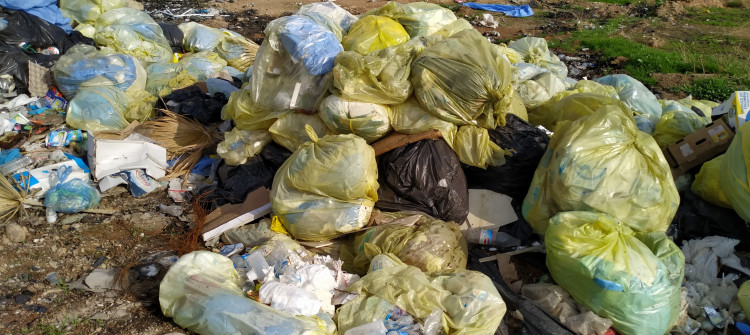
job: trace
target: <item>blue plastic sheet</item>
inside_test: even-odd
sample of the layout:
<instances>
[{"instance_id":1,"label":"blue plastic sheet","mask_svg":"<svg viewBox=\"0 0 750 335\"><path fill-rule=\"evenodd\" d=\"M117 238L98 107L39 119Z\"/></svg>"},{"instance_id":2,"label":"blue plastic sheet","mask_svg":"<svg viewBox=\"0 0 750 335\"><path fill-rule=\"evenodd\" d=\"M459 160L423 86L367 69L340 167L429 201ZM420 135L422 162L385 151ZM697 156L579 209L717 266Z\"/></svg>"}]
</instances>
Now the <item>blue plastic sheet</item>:
<instances>
[{"instance_id":1,"label":"blue plastic sheet","mask_svg":"<svg viewBox=\"0 0 750 335\"><path fill-rule=\"evenodd\" d=\"M474 9L491 11L496 12L500 12L512 17L527 17L533 15L533 11L529 5L523 5L519 6L511 5L489 4L482 4L471 2L466 2L461 5Z\"/></svg>"},{"instance_id":2,"label":"blue plastic sheet","mask_svg":"<svg viewBox=\"0 0 750 335\"><path fill-rule=\"evenodd\" d=\"M8 163L20 158L24 157L20 154L20 150L17 148L13 148L15 149L5 150L0 150L0 165Z\"/></svg>"},{"instance_id":3,"label":"blue plastic sheet","mask_svg":"<svg viewBox=\"0 0 750 335\"><path fill-rule=\"evenodd\" d=\"M56 25L63 29L68 34L74 31L70 25L70 19L63 16L63 15L60 9L57 5L57 0L0 0L0 7L16 10L21 10L29 14L31 14L43 19L48 22Z\"/></svg>"},{"instance_id":4,"label":"blue plastic sheet","mask_svg":"<svg viewBox=\"0 0 750 335\"><path fill-rule=\"evenodd\" d=\"M310 74L317 76L325 74L329 72L333 69L335 59L337 54L343 51L343 47L333 32L308 18L300 16L289 16L279 32L279 36L282 44L289 54L296 60L301 61Z\"/></svg>"}]
</instances>

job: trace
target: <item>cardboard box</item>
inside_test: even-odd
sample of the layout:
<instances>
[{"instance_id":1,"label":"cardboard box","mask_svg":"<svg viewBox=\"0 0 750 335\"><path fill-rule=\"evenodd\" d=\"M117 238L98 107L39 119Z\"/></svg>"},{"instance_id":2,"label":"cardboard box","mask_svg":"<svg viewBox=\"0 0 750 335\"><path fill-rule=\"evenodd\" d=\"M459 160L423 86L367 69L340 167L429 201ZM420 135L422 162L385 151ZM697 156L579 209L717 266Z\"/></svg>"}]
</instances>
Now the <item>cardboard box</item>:
<instances>
[{"instance_id":1,"label":"cardboard box","mask_svg":"<svg viewBox=\"0 0 750 335\"><path fill-rule=\"evenodd\" d=\"M674 144L666 147L663 151L664 155L672 170L673 177L676 178L693 168L700 165L725 151L730 144L734 136L734 132L729 127L723 120L719 119L688 135Z\"/></svg>"},{"instance_id":2,"label":"cardboard box","mask_svg":"<svg viewBox=\"0 0 750 335\"><path fill-rule=\"evenodd\" d=\"M719 115L727 114L728 121L729 125L736 131L740 126L750 119L750 91L737 91L731 94L729 99L725 101L720 105L712 109L712 115L716 116Z\"/></svg>"},{"instance_id":3,"label":"cardboard box","mask_svg":"<svg viewBox=\"0 0 750 335\"><path fill-rule=\"evenodd\" d=\"M90 170L82 159L66 154L69 160L54 164L41 167L28 171L22 171L17 173L12 176L21 188L30 190L34 198L43 198L52 186L50 183L50 176L64 166L71 168L71 173L67 176L66 181L78 178L86 181L90 180Z\"/></svg>"},{"instance_id":4,"label":"cardboard box","mask_svg":"<svg viewBox=\"0 0 750 335\"><path fill-rule=\"evenodd\" d=\"M146 170L146 174L156 179L166 176L165 172L168 167L167 160L167 152L165 148L153 143L142 140L119 140L98 138L92 133L88 132L87 157L92 173L93 178L97 181L104 177L124 171L141 168Z\"/></svg>"},{"instance_id":5,"label":"cardboard box","mask_svg":"<svg viewBox=\"0 0 750 335\"><path fill-rule=\"evenodd\" d=\"M264 186L248 194L244 202L240 204L232 204L222 206L210 213L206 218L206 222L202 230L202 237L205 242L220 236L225 231L241 226L265 215L271 213L270 192Z\"/></svg>"}]
</instances>

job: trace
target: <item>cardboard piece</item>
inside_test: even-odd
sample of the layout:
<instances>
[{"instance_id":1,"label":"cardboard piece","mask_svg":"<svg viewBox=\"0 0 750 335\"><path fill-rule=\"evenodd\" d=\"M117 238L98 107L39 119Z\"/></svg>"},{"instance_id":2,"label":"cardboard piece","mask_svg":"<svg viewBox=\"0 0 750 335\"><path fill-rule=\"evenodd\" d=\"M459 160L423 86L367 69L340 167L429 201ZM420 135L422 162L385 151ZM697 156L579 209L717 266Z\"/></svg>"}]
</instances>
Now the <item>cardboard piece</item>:
<instances>
[{"instance_id":1,"label":"cardboard piece","mask_svg":"<svg viewBox=\"0 0 750 335\"><path fill-rule=\"evenodd\" d=\"M371 144L375 152L375 155L378 156L399 147L425 139L431 139L435 140L442 137L438 130L430 130L421 133L409 135L397 132L393 132L376 142Z\"/></svg>"},{"instance_id":2,"label":"cardboard piece","mask_svg":"<svg viewBox=\"0 0 750 335\"><path fill-rule=\"evenodd\" d=\"M511 261L511 256L500 254L498 254L496 258L498 265L498 267L503 279L508 283L513 282L519 279L518 273L517 273L515 265Z\"/></svg>"},{"instance_id":3,"label":"cardboard piece","mask_svg":"<svg viewBox=\"0 0 750 335\"><path fill-rule=\"evenodd\" d=\"M728 123L735 131L750 118L750 91L735 91L728 99L718 106L713 108L712 115L716 116L726 114L728 119Z\"/></svg>"},{"instance_id":4,"label":"cardboard piece","mask_svg":"<svg viewBox=\"0 0 750 335\"><path fill-rule=\"evenodd\" d=\"M50 176L64 166L71 168L71 172L66 179L66 181L78 178L86 181L90 180L90 171L86 164L79 158L65 154L70 160L37 168L32 170L22 171L17 173L12 176L21 188L30 189L30 193L32 193L34 198L42 199L53 185L50 184Z\"/></svg>"},{"instance_id":5,"label":"cardboard piece","mask_svg":"<svg viewBox=\"0 0 750 335\"><path fill-rule=\"evenodd\" d=\"M40 65L30 60L28 64L29 73L28 78L28 90L31 95L35 97L44 97L47 93L51 84L54 84L54 76L51 69Z\"/></svg>"},{"instance_id":6,"label":"cardboard piece","mask_svg":"<svg viewBox=\"0 0 750 335\"><path fill-rule=\"evenodd\" d=\"M511 204L512 198L506 195L488 190L480 189L469 189L469 213L467 217L468 224L472 228L481 228L494 229L519 220Z\"/></svg>"},{"instance_id":7,"label":"cardboard piece","mask_svg":"<svg viewBox=\"0 0 750 335\"><path fill-rule=\"evenodd\" d=\"M167 149L158 145L144 141L122 140L114 140L102 139L96 136L92 133L88 131L87 158L91 168L93 177L97 181L107 176L124 171L141 168L145 170L148 175L156 179L161 178L165 176L165 171L168 167L167 160Z\"/></svg>"},{"instance_id":8,"label":"cardboard piece","mask_svg":"<svg viewBox=\"0 0 750 335\"><path fill-rule=\"evenodd\" d=\"M208 241L220 236L223 232L243 225L253 221L271 212L270 193L264 186L248 194L244 202L240 204L231 204L222 206L210 213L206 218L206 222L202 230L202 237L204 241Z\"/></svg>"},{"instance_id":9,"label":"cardboard piece","mask_svg":"<svg viewBox=\"0 0 750 335\"><path fill-rule=\"evenodd\" d=\"M686 136L674 144L670 145L663 149L664 156L671 168L672 174L675 179L689 170L702 164L707 161L724 152L729 146L734 136L734 132L729 127L723 120L719 119L696 131Z\"/></svg>"}]
</instances>

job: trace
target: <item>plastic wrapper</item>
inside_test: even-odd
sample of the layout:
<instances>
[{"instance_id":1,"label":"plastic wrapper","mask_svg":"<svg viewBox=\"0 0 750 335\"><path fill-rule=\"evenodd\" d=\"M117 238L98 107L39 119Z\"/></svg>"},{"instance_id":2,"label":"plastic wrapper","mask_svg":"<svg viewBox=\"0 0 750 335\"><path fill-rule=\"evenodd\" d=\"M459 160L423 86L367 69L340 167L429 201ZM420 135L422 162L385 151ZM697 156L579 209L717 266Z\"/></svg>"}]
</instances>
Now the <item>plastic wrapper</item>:
<instances>
[{"instance_id":1,"label":"plastic wrapper","mask_svg":"<svg viewBox=\"0 0 750 335\"><path fill-rule=\"evenodd\" d=\"M469 205L468 200L468 190L465 176L458 158L444 140L424 140L408 144L385 153L380 156L378 164L379 177L378 202L374 205L381 210L394 211L421 211L441 220L457 222L464 222L468 214Z\"/></svg>"},{"instance_id":2,"label":"plastic wrapper","mask_svg":"<svg viewBox=\"0 0 750 335\"><path fill-rule=\"evenodd\" d=\"M341 255L346 270L361 275L365 274L375 256L385 253L393 254L405 263L416 267L429 274L433 274L441 272L452 272L466 268L467 256L467 246L457 223L441 221L421 214L415 214L419 216L416 226L407 226L396 224L390 224L380 225L356 234L351 243L343 247ZM393 213L396 217L407 217L411 212Z\"/></svg>"},{"instance_id":3,"label":"plastic wrapper","mask_svg":"<svg viewBox=\"0 0 750 335\"><path fill-rule=\"evenodd\" d=\"M506 125L489 131L490 140L497 145L510 151L510 155L506 155L504 164L496 166L489 166L485 169L470 166L464 167L469 187L486 189L507 195L515 199L522 200L527 194L537 167L548 146L549 138L544 131L533 126L515 115L506 115Z\"/></svg>"},{"instance_id":4,"label":"plastic wrapper","mask_svg":"<svg viewBox=\"0 0 750 335\"><path fill-rule=\"evenodd\" d=\"M71 171L70 167L64 166L57 172L58 184L49 189L45 196L44 206L49 209L51 208L56 212L70 214L97 207L100 201L100 195L96 188L80 178L67 179Z\"/></svg>"},{"instance_id":5,"label":"plastic wrapper","mask_svg":"<svg viewBox=\"0 0 750 335\"><path fill-rule=\"evenodd\" d=\"M159 301L163 315L173 319L175 323L193 332L205 335L250 333L274 335L297 334L335 334L335 326L330 318L323 313L313 317L296 317L279 311L247 297L240 286L242 284L231 260L221 255L206 251L196 251L181 257L169 270L161 282L159 290Z\"/></svg>"},{"instance_id":6,"label":"plastic wrapper","mask_svg":"<svg viewBox=\"0 0 750 335\"><path fill-rule=\"evenodd\" d=\"M469 125L459 127L454 144L454 149L460 160L463 164L480 168L485 169L489 166L499 166L505 164L505 157L508 152L493 142L491 140L488 130L480 127Z\"/></svg>"},{"instance_id":7,"label":"plastic wrapper","mask_svg":"<svg viewBox=\"0 0 750 335\"><path fill-rule=\"evenodd\" d=\"M727 208L732 208L721 186L720 182L721 166L724 156L723 154L703 164L698 174L696 174L695 179L691 186L691 190L699 197L715 205Z\"/></svg>"},{"instance_id":8,"label":"plastic wrapper","mask_svg":"<svg viewBox=\"0 0 750 335\"><path fill-rule=\"evenodd\" d=\"M738 130L721 162L720 184L727 198L729 203L739 216L743 218L746 222L750 221L750 168L750 155L746 154L750 152L750 123L744 123Z\"/></svg>"},{"instance_id":9,"label":"plastic wrapper","mask_svg":"<svg viewBox=\"0 0 750 335\"><path fill-rule=\"evenodd\" d=\"M97 20L95 26L97 30L94 39L98 45L110 47L116 51L136 58L145 63L166 63L171 61L172 57L171 48L160 27L147 13L130 8L120 8L110 10L102 14Z\"/></svg>"},{"instance_id":10,"label":"plastic wrapper","mask_svg":"<svg viewBox=\"0 0 750 335\"><path fill-rule=\"evenodd\" d=\"M392 18L402 25L405 30L411 37L431 35L436 33L446 25L452 23L457 19L454 13L449 9L433 3L419 2L404 4L396 2L388 2L387 4L377 9L369 11L366 15L377 15Z\"/></svg>"},{"instance_id":11,"label":"plastic wrapper","mask_svg":"<svg viewBox=\"0 0 750 335\"><path fill-rule=\"evenodd\" d=\"M499 49L489 42L478 31L472 29L462 31L423 50L412 65L411 81L414 86L414 95L423 107L434 115L458 125L473 124L490 129L504 125L505 117L511 103L513 92L510 77L511 71L509 62L499 54Z\"/></svg>"},{"instance_id":12,"label":"plastic wrapper","mask_svg":"<svg viewBox=\"0 0 750 335\"><path fill-rule=\"evenodd\" d=\"M506 313L506 306L490 278L480 272L461 270L450 274L430 276L415 267L403 263L390 253L377 256L372 262L383 265L379 268L373 268L366 276L349 286L348 290L359 294L358 298L341 306L336 315L338 330L342 333L356 326L374 321L383 316L383 310L395 305L423 323L434 313L438 313L442 330L445 334L494 334Z\"/></svg>"},{"instance_id":13,"label":"plastic wrapper","mask_svg":"<svg viewBox=\"0 0 750 335\"><path fill-rule=\"evenodd\" d=\"M559 124L535 173L530 189L523 202L522 214L536 233L545 234L549 219L557 213L568 211L596 211L608 214L622 221L632 229L639 232L666 231L679 205L679 197L669 166L660 149L651 136L637 129L633 117L627 112L614 106L604 106L591 115L572 122Z\"/></svg>"},{"instance_id":14,"label":"plastic wrapper","mask_svg":"<svg viewBox=\"0 0 750 335\"><path fill-rule=\"evenodd\" d=\"M397 104L405 101L412 94L412 86L409 80L409 74L412 62L418 53L423 50L428 42L426 39L419 38L397 46L387 48L364 55L354 52L343 52L338 55L335 61L335 66L333 70L333 84L335 88L343 98L360 101L382 104Z\"/></svg>"},{"instance_id":15,"label":"plastic wrapper","mask_svg":"<svg viewBox=\"0 0 750 335\"><path fill-rule=\"evenodd\" d=\"M311 115L300 113L290 113L276 120L268 130L271 134L274 141L291 151L296 151L303 143L311 141L305 130L305 125L310 125L318 136L319 138L332 133L331 131L321 119L318 114Z\"/></svg>"},{"instance_id":16,"label":"plastic wrapper","mask_svg":"<svg viewBox=\"0 0 750 335\"><path fill-rule=\"evenodd\" d=\"M546 40L538 37L525 37L509 43L508 46L521 54L526 62L537 65L548 70L553 74L559 78L565 78L568 74L567 66L554 54L550 52Z\"/></svg>"},{"instance_id":17,"label":"plastic wrapper","mask_svg":"<svg viewBox=\"0 0 750 335\"><path fill-rule=\"evenodd\" d=\"M101 14L112 9L127 7L127 2L124 0L60 0L60 8L63 14L79 23L94 24Z\"/></svg>"},{"instance_id":18,"label":"plastic wrapper","mask_svg":"<svg viewBox=\"0 0 750 335\"><path fill-rule=\"evenodd\" d=\"M547 254L547 265L555 282L564 288L581 304L596 313L612 320L615 329L620 333L626 335L634 334L659 335L667 333L675 323L680 312L681 286L684 275L685 258L679 248L663 232L637 233L628 227L633 225L618 220L606 214L590 212L564 212L552 217L545 239Z\"/></svg>"},{"instance_id":19,"label":"plastic wrapper","mask_svg":"<svg viewBox=\"0 0 750 335\"><path fill-rule=\"evenodd\" d=\"M659 146L663 148L678 141L687 135L703 127L711 122L710 114L706 117L702 117L691 110L670 110L661 115L652 135Z\"/></svg>"},{"instance_id":20,"label":"plastic wrapper","mask_svg":"<svg viewBox=\"0 0 750 335\"><path fill-rule=\"evenodd\" d=\"M642 115L654 124L657 123L662 113L661 107L653 93L639 81L625 74L615 74L602 77L596 80L598 83L611 86L615 88L621 100L636 113Z\"/></svg>"},{"instance_id":21,"label":"plastic wrapper","mask_svg":"<svg viewBox=\"0 0 750 335\"><path fill-rule=\"evenodd\" d=\"M235 128L225 134L224 140L218 144L216 151L219 156L229 165L241 165L245 163L248 158L252 157L261 151L265 145L272 141L271 135L268 131L260 130L242 130Z\"/></svg>"},{"instance_id":22,"label":"plastic wrapper","mask_svg":"<svg viewBox=\"0 0 750 335\"><path fill-rule=\"evenodd\" d=\"M86 87L79 89L74 98L69 102L66 119L67 124L73 128L91 131L115 131L123 129L129 124L124 116L128 106L128 97L124 92L111 86L103 86L101 87Z\"/></svg>"},{"instance_id":23,"label":"plastic wrapper","mask_svg":"<svg viewBox=\"0 0 750 335\"><path fill-rule=\"evenodd\" d=\"M56 83L61 92L68 98L72 99L79 87L96 86L113 86L125 91L129 89L138 90L144 90L146 83L146 71L135 58L121 54L105 54L98 51L92 46L81 44L72 48L56 62L53 68Z\"/></svg>"},{"instance_id":24,"label":"plastic wrapper","mask_svg":"<svg viewBox=\"0 0 750 335\"><path fill-rule=\"evenodd\" d=\"M374 51L401 44L406 42L411 38L402 25L390 18L382 16L370 15L363 18L352 24L348 33L343 37L342 42L344 50L349 51L353 51L364 55Z\"/></svg>"},{"instance_id":25,"label":"plastic wrapper","mask_svg":"<svg viewBox=\"0 0 750 335\"><path fill-rule=\"evenodd\" d=\"M615 106L632 114L631 110L622 102L619 99L597 93L590 93L586 92L561 95L560 101L553 98L541 106L533 110L529 115L530 122L533 124L539 124L554 132L560 122L565 121L574 121L594 113L600 108L604 106Z\"/></svg>"},{"instance_id":26,"label":"plastic wrapper","mask_svg":"<svg viewBox=\"0 0 750 335\"><path fill-rule=\"evenodd\" d=\"M322 101L319 113L320 118L330 129L339 134L347 134L352 133L363 138L369 143L382 137L391 130L390 121L390 107L374 103L355 101L344 99L336 95L330 95Z\"/></svg>"},{"instance_id":27,"label":"plastic wrapper","mask_svg":"<svg viewBox=\"0 0 750 335\"><path fill-rule=\"evenodd\" d=\"M281 167L275 175L271 193L272 209L286 229L290 232L295 239L316 241L325 240L362 228L368 221L377 197L377 168L374 151L363 139L355 135L329 135L319 139L311 127L306 126L306 132L312 141L303 144Z\"/></svg>"},{"instance_id":28,"label":"plastic wrapper","mask_svg":"<svg viewBox=\"0 0 750 335\"><path fill-rule=\"evenodd\" d=\"M391 125L395 131L407 134L415 134L434 129L439 130L443 139L453 148L453 145L457 128L454 124L436 117L430 114L422 108L418 101L415 98L411 97L403 103L391 106Z\"/></svg>"}]
</instances>

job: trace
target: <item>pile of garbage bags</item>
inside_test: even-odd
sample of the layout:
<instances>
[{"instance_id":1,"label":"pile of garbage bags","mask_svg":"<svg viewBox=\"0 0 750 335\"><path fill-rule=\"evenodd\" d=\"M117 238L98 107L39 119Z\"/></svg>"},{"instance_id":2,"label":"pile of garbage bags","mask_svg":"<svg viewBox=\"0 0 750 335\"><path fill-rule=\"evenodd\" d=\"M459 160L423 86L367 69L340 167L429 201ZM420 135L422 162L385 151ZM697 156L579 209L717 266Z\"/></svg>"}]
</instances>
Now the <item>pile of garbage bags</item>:
<instances>
[{"instance_id":1,"label":"pile of garbage bags","mask_svg":"<svg viewBox=\"0 0 750 335\"><path fill-rule=\"evenodd\" d=\"M731 297L739 290L731 280L719 278L719 268L698 269L714 260L748 275L726 245L750 250L750 234L734 233L750 219L750 190L745 146L750 126L741 124L727 152L680 177L665 155L667 148L716 121L715 102L691 99L661 100L630 75L614 74L591 80L576 80L543 38L529 37L495 45L449 9L431 3L389 3L357 17L332 2L311 3L268 23L261 46L234 32L191 22L174 25L160 23L121 0L69 0L45 5L50 14L0 1L0 87L6 112L0 113L0 134L17 147L0 150L0 172L19 195L43 199L48 221L55 222L57 213L75 213L97 207L106 191L125 183L136 198L163 189L177 204L191 201L208 212L264 201L259 208L231 219L242 222L210 236L201 230L205 243L220 250L189 252L168 270L158 293L162 312L184 328L200 334L252 333L275 334L494 334L515 309L523 314L522 301L534 301L537 315L523 315L581 334L656 334L721 326L701 310L711 301L716 309L737 312L726 299L710 300L713 288ZM528 248L545 251L541 267L551 275L538 282L516 281L469 269L480 267L472 253L525 253ZM58 151L40 157L26 135L49 131L42 145ZM513 217L506 222L478 220L490 214ZM0 215L14 215L13 208L0 210ZM499 193L490 204L482 197Z\"/></svg>"}]
</instances>

